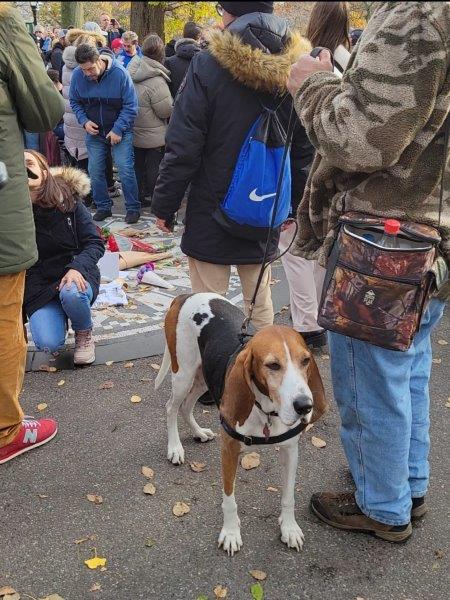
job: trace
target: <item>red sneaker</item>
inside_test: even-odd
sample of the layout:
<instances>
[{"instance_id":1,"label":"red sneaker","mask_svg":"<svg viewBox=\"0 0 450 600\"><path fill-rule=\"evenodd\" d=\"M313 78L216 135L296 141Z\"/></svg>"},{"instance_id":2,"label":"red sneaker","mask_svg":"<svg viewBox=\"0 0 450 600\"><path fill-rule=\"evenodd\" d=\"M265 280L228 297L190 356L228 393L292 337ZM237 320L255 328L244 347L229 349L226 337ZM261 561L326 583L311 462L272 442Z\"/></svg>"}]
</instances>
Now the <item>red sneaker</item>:
<instances>
[{"instance_id":1,"label":"red sneaker","mask_svg":"<svg viewBox=\"0 0 450 600\"><path fill-rule=\"evenodd\" d=\"M54 438L57 432L57 422L52 419L42 419L36 420L31 417L25 417L18 434L14 440L5 446L0 447L0 464L7 462L17 456L42 445Z\"/></svg>"}]
</instances>

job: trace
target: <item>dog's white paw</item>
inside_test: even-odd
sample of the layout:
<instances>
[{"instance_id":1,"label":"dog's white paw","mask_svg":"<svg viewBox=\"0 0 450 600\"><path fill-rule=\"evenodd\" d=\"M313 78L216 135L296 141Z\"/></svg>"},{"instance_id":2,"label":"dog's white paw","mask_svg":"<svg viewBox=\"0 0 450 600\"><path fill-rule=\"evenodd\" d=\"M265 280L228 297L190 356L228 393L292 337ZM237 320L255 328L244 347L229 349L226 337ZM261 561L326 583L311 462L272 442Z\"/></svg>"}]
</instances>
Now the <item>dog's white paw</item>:
<instances>
[{"instance_id":1,"label":"dog's white paw","mask_svg":"<svg viewBox=\"0 0 450 600\"><path fill-rule=\"evenodd\" d=\"M293 521L287 520L283 521L281 516L279 519L281 530L281 541L286 544L289 548L293 548L299 551L302 549L305 537L301 529L294 519Z\"/></svg>"},{"instance_id":2,"label":"dog's white paw","mask_svg":"<svg viewBox=\"0 0 450 600\"><path fill-rule=\"evenodd\" d=\"M173 464L178 465L183 464L185 459L184 447L180 444L175 446L169 446L168 449L167 456L168 460L172 462Z\"/></svg>"},{"instance_id":3,"label":"dog's white paw","mask_svg":"<svg viewBox=\"0 0 450 600\"><path fill-rule=\"evenodd\" d=\"M202 443L206 442L215 438L215 435L213 431L209 429L205 428L199 428L199 429L195 434L195 438L200 440Z\"/></svg>"},{"instance_id":4,"label":"dog's white paw","mask_svg":"<svg viewBox=\"0 0 450 600\"><path fill-rule=\"evenodd\" d=\"M229 556L232 556L241 549L242 545L243 545L239 528L233 529L232 530L223 528L222 529L219 536L218 545L219 549L222 546L225 552L227 552Z\"/></svg>"}]
</instances>

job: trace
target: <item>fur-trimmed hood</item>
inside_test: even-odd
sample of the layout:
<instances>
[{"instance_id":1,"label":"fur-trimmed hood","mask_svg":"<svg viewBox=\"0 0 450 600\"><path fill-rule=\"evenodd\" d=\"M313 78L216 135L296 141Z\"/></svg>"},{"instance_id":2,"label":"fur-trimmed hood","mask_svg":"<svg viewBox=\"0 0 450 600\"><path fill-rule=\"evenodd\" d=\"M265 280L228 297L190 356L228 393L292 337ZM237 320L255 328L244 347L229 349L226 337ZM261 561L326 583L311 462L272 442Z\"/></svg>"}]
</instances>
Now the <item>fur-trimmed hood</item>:
<instances>
[{"instance_id":1,"label":"fur-trimmed hood","mask_svg":"<svg viewBox=\"0 0 450 600\"><path fill-rule=\"evenodd\" d=\"M286 41L286 45L280 53L275 54L262 47L256 47L244 42L241 36L229 30L222 31L210 31L208 49L221 66L231 73L234 78L244 85L252 89L269 93L284 92L291 65L295 62L300 55L310 52L311 44L297 32L291 33Z\"/></svg>"},{"instance_id":2,"label":"fur-trimmed hood","mask_svg":"<svg viewBox=\"0 0 450 600\"><path fill-rule=\"evenodd\" d=\"M88 175L83 171L74 167L60 166L55 167L51 167L50 172L55 178L64 180L69 186L73 194L81 198L87 197L91 189L91 184Z\"/></svg>"},{"instance_id":3,"label":"fur-trimmed hood","mask_svg":"<svg viewBox=\"0 0 450 600\"><path fill-rule=\"evenodd\" d=\"M101 34L94 31L90 31L81 29L72 29L67 32L65 39L67 45L72 45L78 37L83 36L88 36L92 38L92 42L97 45L102 46L106 46L106 40L105 36Z\"/></svg>"}]
</instances>

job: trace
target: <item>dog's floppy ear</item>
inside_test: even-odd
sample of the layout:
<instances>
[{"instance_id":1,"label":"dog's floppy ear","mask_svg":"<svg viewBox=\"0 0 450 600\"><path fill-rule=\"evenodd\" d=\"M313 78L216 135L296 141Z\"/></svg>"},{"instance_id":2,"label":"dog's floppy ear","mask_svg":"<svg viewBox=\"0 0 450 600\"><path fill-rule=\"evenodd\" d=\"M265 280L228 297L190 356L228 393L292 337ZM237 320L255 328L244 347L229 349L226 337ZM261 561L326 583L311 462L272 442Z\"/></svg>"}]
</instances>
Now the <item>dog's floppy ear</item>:
<instances>
[{"instance_id":1,"label":"dog's floppy ear","mask_svg":"<svg viewBox=\"0 0 450 600\"><path fill-rule=\"evenodd\" d=\"M223 396L220 408L220 411L230 425L235 426L237 422L241 426L249 416L255 401L255 397L251 389L251 377L252 351L249 343L246 348L239 353L234 364L227 373L225 381Z\"/></svg>"},{"instance_id":2,"label":"dog's floppy ear","mask_svg":"<svg viewBox=\"0 0 450 600\"><path fill-rule=\"evenodd\" d=\"M329 404L326 399L322 381L315 359L311 353L310 362L308 369L308 384L313 396L313 414L310 423L313 423L323 416L329 410Z\"/></svg>"}]
</instances>

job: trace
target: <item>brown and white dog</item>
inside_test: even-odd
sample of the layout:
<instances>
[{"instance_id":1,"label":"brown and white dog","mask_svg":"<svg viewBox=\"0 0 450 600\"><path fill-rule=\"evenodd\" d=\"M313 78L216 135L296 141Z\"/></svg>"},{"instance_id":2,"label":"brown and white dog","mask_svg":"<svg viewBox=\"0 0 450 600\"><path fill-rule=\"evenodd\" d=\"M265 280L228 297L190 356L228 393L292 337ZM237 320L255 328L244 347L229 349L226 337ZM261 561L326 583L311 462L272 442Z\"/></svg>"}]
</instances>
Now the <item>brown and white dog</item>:
<instances>
[{"instance_id":1,"label":"brown and white dog","mask_svg":"<svg viewBox=\"0 0 450 600\"><path fill-rule=\"evenodd\" d=\"M172 395L166 406L168 433L168 459L175 464L184 463L184 450L178 433L177 418L179 409L189 425L194 436L204 442L214 438L212 430L200 428L193 415L194 403L208 388L219 405L221 417L231 429L246 437L256 436L265 440L279 436L293 429L297 430L318 419L327 409L322 381L313 357L299 333L285 326L269 326L256 333L244 347L239 346L239 336L244 313L220 295L212 293L198 293L174 298L165 320L166 352L154 386L157 390L171 367L172 375ZM242 547L240 524L234 492L235 479L242 443L222 429L223 525L219 538L219 546L232 555ZM289 547L300 550L303 544L304 536L296 521L294 511L294 495L298 456L299 432L293 438L277 443L283 472L283 487L280 518L281 540Z\"/></svg>"}]
</instances>

